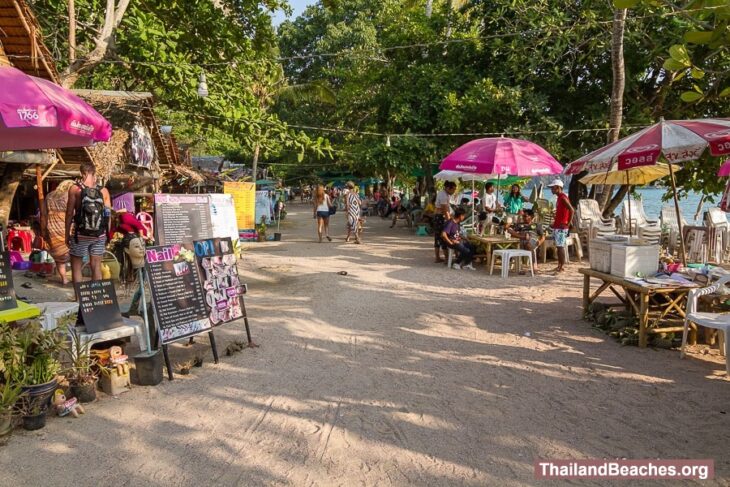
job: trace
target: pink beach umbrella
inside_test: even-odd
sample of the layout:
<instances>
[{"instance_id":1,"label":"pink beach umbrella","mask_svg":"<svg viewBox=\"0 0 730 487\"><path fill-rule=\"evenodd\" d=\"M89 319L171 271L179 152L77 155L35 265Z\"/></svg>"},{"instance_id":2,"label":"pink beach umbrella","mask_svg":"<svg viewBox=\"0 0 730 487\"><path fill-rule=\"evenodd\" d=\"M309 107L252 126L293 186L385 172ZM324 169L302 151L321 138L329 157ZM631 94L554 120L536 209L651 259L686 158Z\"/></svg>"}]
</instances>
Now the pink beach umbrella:
<instances>
[{"instance_id":1,"label":"pink beach umbrella","mask_svg":"<svg viewBox=\"0 0 730 487\"><path fill-rule=\"evenodd\" d=\"M525 140L500 137L501 138L486 138L473 140L463 145L447 156L440 165L440 169L480 174L492 174L528 177L558 174L562 172L563 168L558 161L539 145Z\"/></svg>"},{"instance_id":2,"label":"pink beach umbrella","mask_svg":"<svg viewBox=\"0 0 730 487\"><path fill-rule=\"evenodd\" d=\"M8 66L0 66L0 135L0 151L13 150L35 150L39 149L89 146L96 142L104 142L110 139L112 130L111 124L87 103L69 91L49 81L24 74L22 71Z\"/></svg>"}]
</instances>

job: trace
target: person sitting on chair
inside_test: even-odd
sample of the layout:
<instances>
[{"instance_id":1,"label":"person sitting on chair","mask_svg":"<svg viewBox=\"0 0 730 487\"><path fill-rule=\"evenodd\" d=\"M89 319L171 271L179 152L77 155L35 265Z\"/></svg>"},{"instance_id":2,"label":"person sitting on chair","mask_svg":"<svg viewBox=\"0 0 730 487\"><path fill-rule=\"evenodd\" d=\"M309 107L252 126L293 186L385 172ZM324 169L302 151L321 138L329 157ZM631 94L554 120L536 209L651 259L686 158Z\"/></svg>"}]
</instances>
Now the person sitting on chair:
<instances>
[{"instance_id":1,"label":"person sitting on chair","mask_svg":"<svg viewBox=\"0 0 730 487\"><path fill-rule=\"evenodd\" d=\"M534 210L530 209L523 210L522 222L512 226L506 226L505 231L511 236L520 239L520 245L523 250L535 251L545 240L545 232L542 224L534 222ZM537 273L537 260L535 256L533 260L533 271Z\"/></svg>"},{"instance_id":2,"label":"person sitting on chair","mask_svg":"<svg viewBox=\"0 0 730 487\"><path fill-rule=\"evenodd\" d=\"M471 243L461 238L461 223L465 218L465 209L458 207L454 210L452 219L445 224L441 236L442 241L448 248L457 252L458 256L457 260L453 265L453 269L462 269L475 270L472 264L476 249Z\"/></svg>"}]
</instances>

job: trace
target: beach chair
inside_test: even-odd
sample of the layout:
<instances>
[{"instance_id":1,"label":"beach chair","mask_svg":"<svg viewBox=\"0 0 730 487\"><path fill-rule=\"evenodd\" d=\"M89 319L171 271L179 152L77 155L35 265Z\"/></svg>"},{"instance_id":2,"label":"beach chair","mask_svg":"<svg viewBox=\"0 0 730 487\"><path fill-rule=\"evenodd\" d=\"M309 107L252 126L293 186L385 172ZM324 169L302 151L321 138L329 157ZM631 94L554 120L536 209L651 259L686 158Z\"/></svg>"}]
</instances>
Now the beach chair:
<instances>
[{"instance_id":1,"label":"beach chair","mask_svg":"<svg viewBox=\"0 0 730 487\"><path fill-rule=\"evenodd\" d=\"M688 262L699 263L704 263L708 262L708 238L709 230L707 227L695 226L684 226L683 229L685 246L686 248Z\"/></svg>"},{"instance_id":2,"label":"beach chair","mask_svg":"<svg viewBox=\"0 0 730 487\"><path fill-rule=\"evenodd\" d=\"M589 241L598 237L602 237L617 234L617 228L614 220L603 218L600 208L597 201L592 199L581 199L574 215L574 224L578 231L579 238L581 245L587 249ZM547 221L542 223L548 223Z\"/></svg>"},{"instance_id":3,"label":"beach chair","mask_svg":"<svg viewBox=\"0 0 730 487\"><path fill-rule=\"evenodd\" d=\"M649 220L644 210L643 201L631 198L623 204L621 218L623 230L628 234L630 229L632 234L636 234L641 238L647 240L652 243L658 244L661 240L661 227L658 221L654 220ZM631 218L629 222L629 207L630 209Z\"/></svg>"},{"instance_id":4,"label":"beach chair","mask_svg":"<svg viewBox=\"0 0 730 487\"><path fill-rule=\"evenodd\" d=\"M689 291L687 302L687 313L685 318L680 358L684 358L689 329L691 323L720 331L722 334L720 342L721 351L725 356L726 374L730 377L730 363L728 356L730 353L730 345L728 339L728 334L730 331L730 314L724 313L697 312L697 302L699 297L716 293L722 289L730 280L730 276L725 276L720 279L713 285L700 289L694 289Z\"/></svg>"},{"instance_id":5,"label":"beach chair","mask_svg":"<svg viewBox=\"0 0 730 487\"><path fill-rule=\"evenodd\" d=\"M709 253L708 258L714 262L721 263L727 261L728 246L730 227L730 223L728 222L726 213L721 208L710 208L706 215L706 224L709 229L708 241L709 247Z\"/></svg>"},{"instance_id":6,"label":"beach chair","mask_svg":"<svg viewBox=\"0 0 730 487\"><path fill-rule=\"evenodd\" d=\"M677 215L675 207L672 205L666 205L661 208L660 219L663 234L663 238L667 239L669 253L673 255L679 247L679 227ZM687 222L680 213L682 227L687 226Z\"/></svg>"}]
</instances>

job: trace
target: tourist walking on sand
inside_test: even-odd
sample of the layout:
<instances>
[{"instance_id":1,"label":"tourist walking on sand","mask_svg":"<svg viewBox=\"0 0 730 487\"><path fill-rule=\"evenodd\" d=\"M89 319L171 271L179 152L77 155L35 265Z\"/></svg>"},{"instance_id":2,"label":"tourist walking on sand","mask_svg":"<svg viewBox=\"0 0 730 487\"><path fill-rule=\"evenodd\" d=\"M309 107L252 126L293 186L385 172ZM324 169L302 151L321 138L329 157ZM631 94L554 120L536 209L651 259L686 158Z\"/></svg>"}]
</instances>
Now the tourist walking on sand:
<instances>
[{"instance_id":1,"label":"tourist walking on sand","mask_svg":"<svg viewBox=\"0 0 730 487\"><path fill-rule=\"evenodd\" d=\"M567 240L569 233L570 223L573 217L574 209L571 204L568 197L563 191L563 182L556 178L549 186L553 194L557 196L556 210L554 222L552 226L553 230L553 236L558 258L558 266L554 272L563 272L566 260L567 246Z\"/></svg>"},{"instance_id":2,"label":"tourist walking on sand","mask_svg":"<svg viewBox=\"0 0 730 487\"><path fill-rule=\"evenodd\" d=\"M440 255L441 247L446 252L446 245L442 238L442 233L444 229L444 225L451 219L452 213L450 202L452 196L456 190L456 183L447 180L444 185L444 189L438 192L435 203L435 210L433 218L435 257L435 263L444 262Z\"/></svg>"},{"instance_id":3,"label":"tourist walking on sand","mask_svg":"<svg viewBox=\"0 0 730 487\"><path fill-rule=\"evenodd\" d=\"M108 190L98 185L95 166L91 163L85 162L80 165L80 180L68 189L68 198L65 222L65 237L71 255L72 277L74 283L80 283L82 279L82 268L84 259L88 257L91 270L92 280L102 280L101 264L103 255L106 249L107 235L109 229L111 210L111 200Z\"/></svg>"},{"instance_id":4,"label":"tourist walking on sand","mask_svg":"<svg viewBox=\"0 0 730 487\"><path fill-rule=\"evenodd\" d=\"M322 185L318 185L315 191L313 200L314 216L317 222L317 230L319 242L321 243L324 235L331 243L331 238L329 235L329 228L330 208L334 205L329 195L325 191L324 187Z\"/></svg>"},{"instance_id":5,"label":"tourist walking on sand","mask_svg":"<svg viewBox=\"0 0 730 487\"><path fill-rule=\"evenodd\" d=\"M346 185L345 206L347 218L347 231L346 242L349 242L352 234L354 234L356 243L360 244L361 240L357 230L361 213L361 200L355 188L354 182L349 181Z\"/></svg>"}]
</instances>

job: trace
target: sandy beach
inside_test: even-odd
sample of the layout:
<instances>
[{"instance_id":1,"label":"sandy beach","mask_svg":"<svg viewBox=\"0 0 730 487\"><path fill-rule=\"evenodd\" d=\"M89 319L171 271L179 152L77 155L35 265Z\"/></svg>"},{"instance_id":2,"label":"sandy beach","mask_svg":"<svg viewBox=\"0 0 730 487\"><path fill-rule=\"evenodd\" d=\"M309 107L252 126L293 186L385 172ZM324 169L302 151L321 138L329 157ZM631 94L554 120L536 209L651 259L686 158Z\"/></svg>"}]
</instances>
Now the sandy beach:
<instances>
[{"instance_id":1,"label":"sandy beach","mask_svg":"<svg viewBox=\"0 0 730 487\"><path fill-rule=\"evenodd\" d=\"M730 485L730 456L726 432L730 429L730 381L724 378L724 362L714 353L680 360L678 351L623 347L581 319L582 280L574 261L564 276L511 277L505 281L484 271L454 271L433 263L432 240L378 218L369 218L363 246L344 243L344 215L333 217L333 243L317 243L310 207L292 204L281 242L249 244L239 267L249 286L247 305L254 338L260 347L225 356L227 343L246 339L242 322L225 325L216 332L222 356L220 364L214 366L207 339L201 336L192 347L178 343L171 348L172 361L179 364L197 354L205 355L205 367L155 387L137 387L116 398L103 395L80 419L50 418L46 428L37 432L15 431L7 446L0 447L0 486L77 486L111 484L120 486L383 485L534 485L533 463L536 458L714 458L716 478L701 485ZM44 291L38 286L19 294L33 297ZM579 485L608 485L604 481Z\"/></svg>"}]
</instances>

